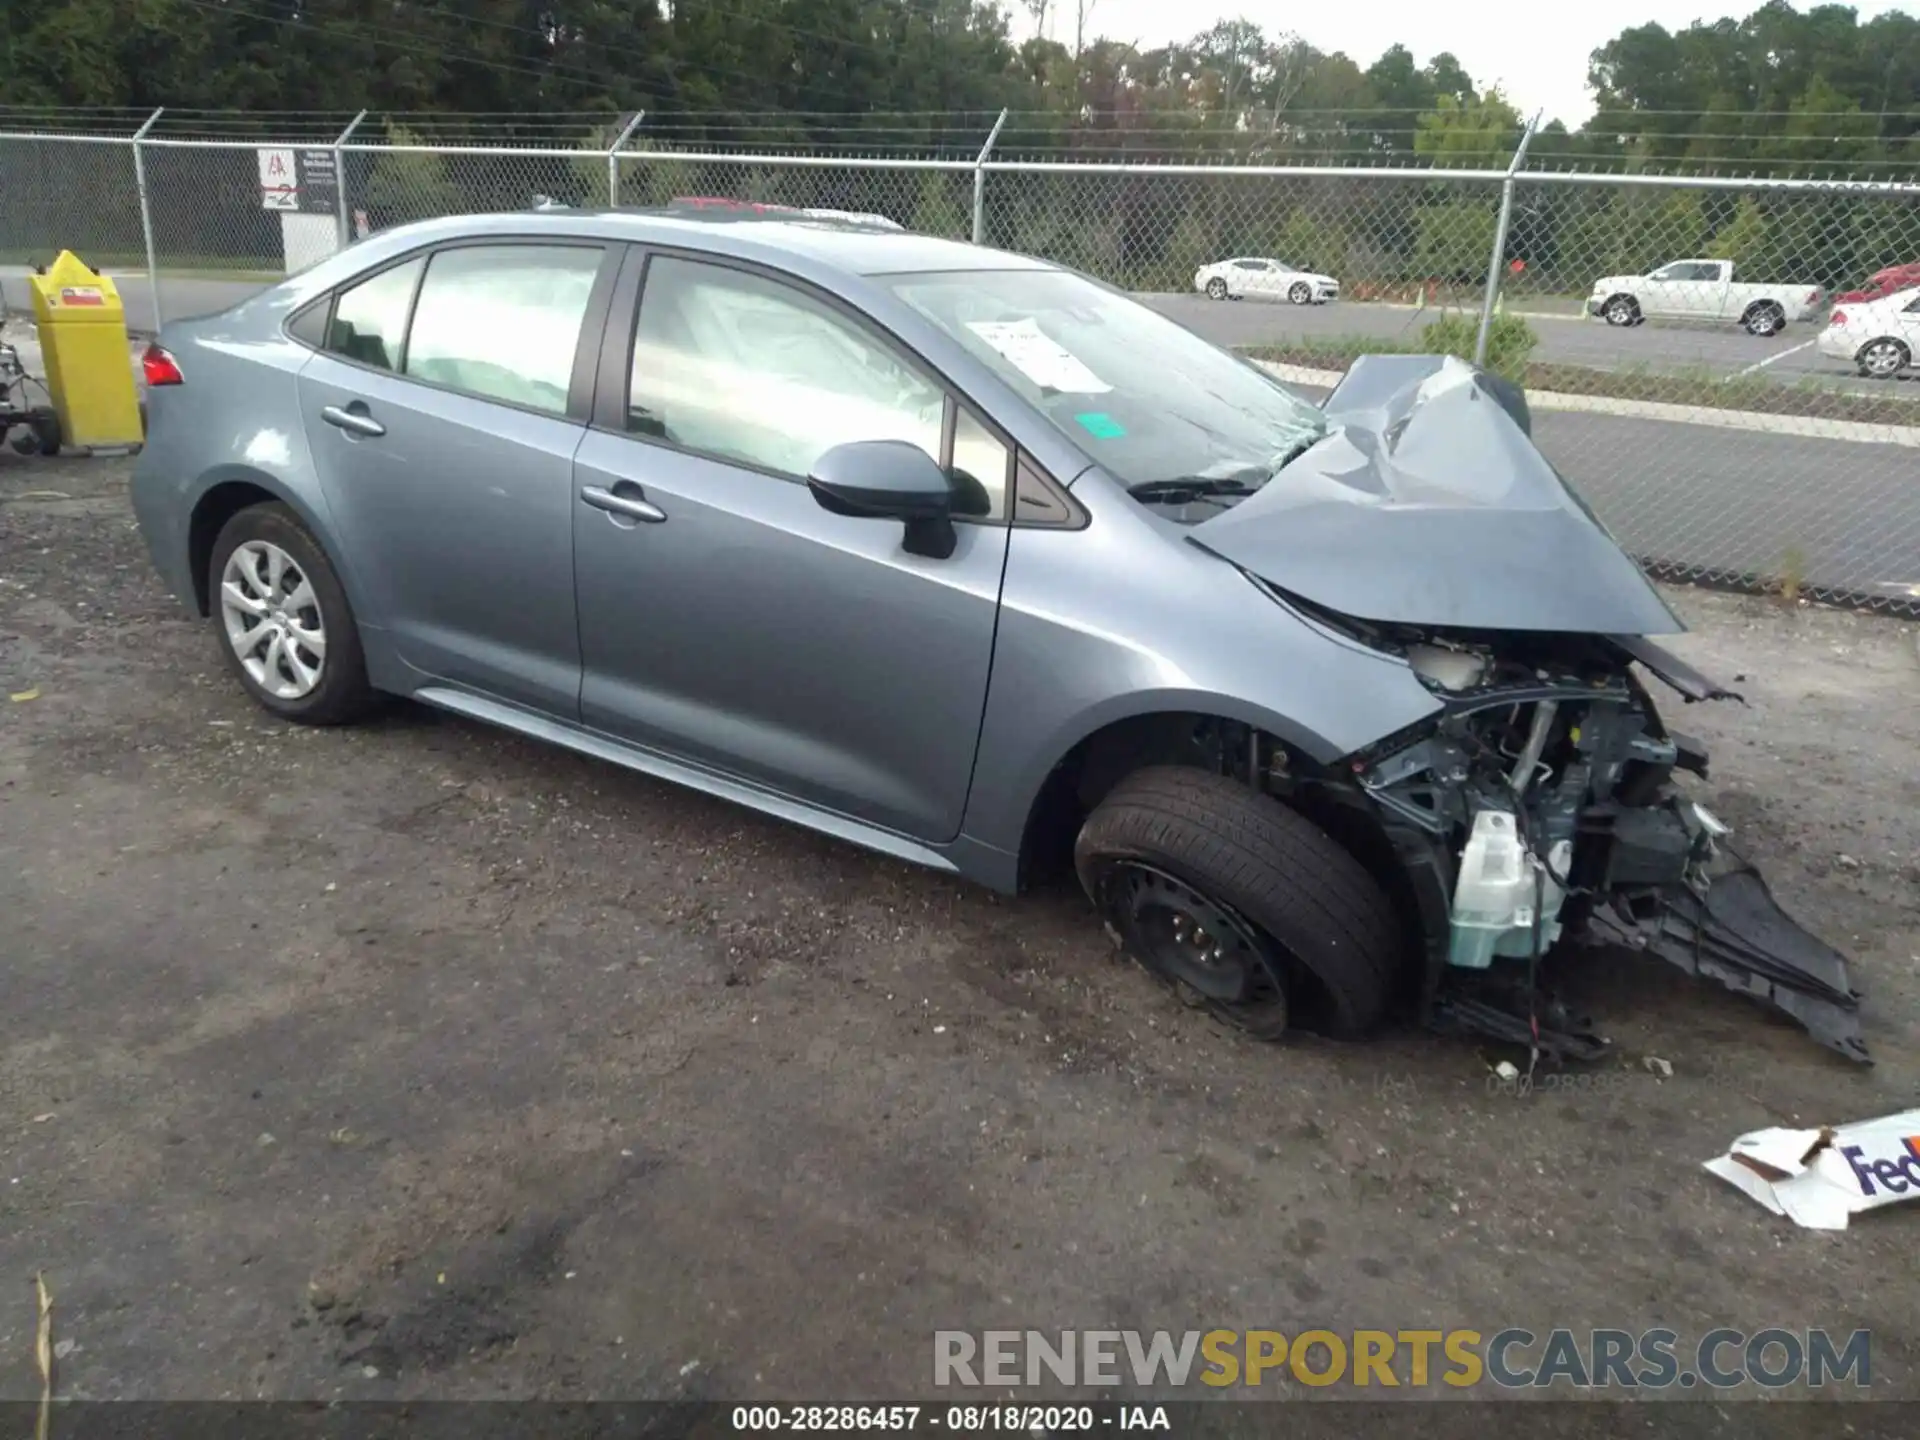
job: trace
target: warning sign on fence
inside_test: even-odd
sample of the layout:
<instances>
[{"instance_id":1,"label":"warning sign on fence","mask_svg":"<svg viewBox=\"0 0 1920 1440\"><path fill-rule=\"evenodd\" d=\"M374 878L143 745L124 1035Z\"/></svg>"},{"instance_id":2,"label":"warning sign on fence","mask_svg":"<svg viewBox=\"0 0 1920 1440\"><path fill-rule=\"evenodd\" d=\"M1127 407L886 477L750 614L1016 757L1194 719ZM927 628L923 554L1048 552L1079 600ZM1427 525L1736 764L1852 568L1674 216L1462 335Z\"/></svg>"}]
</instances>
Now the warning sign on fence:
<instances>
[{"instance_id":1,"label":"warning sign on fence","mask_svg":"<svg viewBox=\"0 0 1920 1440\"><path fill-rule=\"evenodd\" d=\"M260 189L263 209L276 211L333 214L338 198L338 170L331 149L315 148L300 150L290 147L262 147L257 152Z\"/></svg>"},{"instance_id":2,"label":"warning sign on fence","mask_svg":"<svg viewBox=\"0 0 1920 1440\"><path fill-rule=\"evenodd\" d=\"M299 210L296 152L291 148L261 148L258 152L259 177L263 208L270 210Z\"/></svg>"}]
</instances>

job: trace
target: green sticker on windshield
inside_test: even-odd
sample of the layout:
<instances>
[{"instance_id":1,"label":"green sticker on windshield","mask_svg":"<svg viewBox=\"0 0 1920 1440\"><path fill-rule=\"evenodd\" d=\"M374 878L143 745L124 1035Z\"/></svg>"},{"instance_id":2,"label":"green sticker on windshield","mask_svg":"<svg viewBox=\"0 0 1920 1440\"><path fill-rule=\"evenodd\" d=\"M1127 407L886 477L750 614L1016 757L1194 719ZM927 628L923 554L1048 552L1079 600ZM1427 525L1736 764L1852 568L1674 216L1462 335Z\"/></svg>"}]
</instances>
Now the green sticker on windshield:
<instances>
[{"instance_id":1,"label":"green sticker on windshield","mask_svg":"<svg viewBox=\"0 0 1920 1440\"><path fill-rule=\"evenodd\" d=\"M1091 412L1077 415L1075 418L1080 425L1096 438L1107 439L1123 437L1126 433L1125 427L1105 412Z\"/></svg>"}]
</instances>

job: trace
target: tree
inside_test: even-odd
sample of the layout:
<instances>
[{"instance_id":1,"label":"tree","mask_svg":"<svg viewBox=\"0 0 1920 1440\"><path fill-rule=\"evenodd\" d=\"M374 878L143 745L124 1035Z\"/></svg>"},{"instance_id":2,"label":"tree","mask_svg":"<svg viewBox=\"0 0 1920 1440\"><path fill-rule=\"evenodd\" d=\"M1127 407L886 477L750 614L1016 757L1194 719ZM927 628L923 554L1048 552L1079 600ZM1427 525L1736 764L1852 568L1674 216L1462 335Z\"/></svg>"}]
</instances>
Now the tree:
<instances>
[{"instance_id":1,"label":"tree","mask_svg":"<svg viewBox=\"0 0 1920 1440\"><path fill-rule=\"evenodd\" d=\"M1473 283L1486 277L1497 224L1497 212L1492 202L1448 201L1422 207L1417 215L1414 259L1415 278L1453 284Z\"/></svg>"},{"instance_id":2,"label":"tree","mask_svg":"<svg viewBox=\"0 0 1920 1440\"><path fill-rule=\"evenodd\" d=\"M955 239L970 239L971 217L958 201L955 188L965 178L950 172L929 170L920 173L910 225L915 232Z\"/></svg>"},{"instance_id":3,"label":"tree","mask_svg":"<svg viewBox=\"0 0 1920 1440\"><path fill-rule=\"evenodd\" d=\"M444 158L436 154L399 150L380 153L374 160L363 200L376 229L466 210L459 188L449 179ZM388 126L385 143L396 147L420 145L422 137L403 125Z\"/></svg>"},{"instance_id":4,"label":"tree","mask_svg":"<svg viewBox=\"0 0 1920 1440\"><path fill-rule=\"evenodd\" d=\"M1462 100L1451 94L1439 95L1432 110L1418 116L1414 151L1424 161L1448 168L1505 168L1517 146L1522 128L1521 118L1495 89L1482 98Z\"/></svg>"}]
</instances>

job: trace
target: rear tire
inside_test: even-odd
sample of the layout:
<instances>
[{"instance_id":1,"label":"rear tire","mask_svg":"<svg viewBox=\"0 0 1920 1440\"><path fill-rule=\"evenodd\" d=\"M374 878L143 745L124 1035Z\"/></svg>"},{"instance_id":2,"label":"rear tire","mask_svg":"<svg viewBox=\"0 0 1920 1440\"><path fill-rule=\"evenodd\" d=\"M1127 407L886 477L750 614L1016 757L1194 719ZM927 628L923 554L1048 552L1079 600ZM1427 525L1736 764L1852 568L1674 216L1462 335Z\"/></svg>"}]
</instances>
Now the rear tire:
<instances>
[{"instance_id":1,"label":"rear tire","mask_svg":"<svg viewBox=\"0 0 1920 1440\"><path fill-rule=\"evenodd\" d=\"M1896 339L1884 338L1869 343L1860 350L1856 358L1859 373L1866 378L1879 379L1893 379L1912 362L1912 356L1906 345Z\"/></svg>"},{"instance_id":2,"label":"rear tire","mask_svg":"<svg viewBox=\"0 0 1920 1440\"><path fill-rule=\"evenodd\" d=\"M1641 318L1641 312L1637 303L1632 296L1622 294L1610 297L1602 307L1601 314L1608 324L1617 327L1624 327L1637 324Z\"/></svg>"},{"instance_id":3,"label":"rear tire","mask_svg":"<svg viewBox=\"0 0 1920 1440\"><path fill-rule=\"evenodd\" d=\"M344 591L322 547L289 506L263 502L238 511L224 524L211 550L207 590L213 626L226 663L258 705L287 721L314 726L348 725L372 713L381 701L368 682L357 624Z\"/></svg>"},{"instance_id":4,"label":"rear tire","mask_svg":"<svg viewBox=\"0 0 1920 1440\"><path fill-rule=\"evenodd\" d=\"M1388 895L1356 858L1302 815L1234 780L1195 769L1152 766L1122 780L1087 819L1075 845L1075 867L1084 888L1130 955L1153 974L1255 1039L1276 1039L1290 1027L1314 1030L1338 1038L1357 1038L1378 1025L1404 973L1405 939Z\"/></svg>"},{"instance_id":5,"label":"rear tire","mask_svg":"<svg viewBox=\"0 0 1920 1440\"><path fill-rule=\"evenodd\" d=\"M1755 337L1767 338L1779 333L1785 326L1785 315L1779 306L1769 302L1764 302L1751 307L1742 320L1743 327Z\"/></svg>"}]
</instances>

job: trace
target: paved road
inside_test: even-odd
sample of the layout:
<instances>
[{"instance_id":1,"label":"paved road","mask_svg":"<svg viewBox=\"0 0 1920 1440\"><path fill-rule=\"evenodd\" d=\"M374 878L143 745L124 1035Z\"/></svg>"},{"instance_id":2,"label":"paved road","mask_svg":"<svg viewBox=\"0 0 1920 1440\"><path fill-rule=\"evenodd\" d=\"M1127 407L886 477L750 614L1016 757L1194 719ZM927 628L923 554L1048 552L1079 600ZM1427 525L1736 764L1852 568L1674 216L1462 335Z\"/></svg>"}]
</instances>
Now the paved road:
<instances>
[{"instance_id":1,"label":"paved road","mask_svg":"<svg viewBox=\"0 0 1920 1440\"><path fill-rule=\"evenodd\" d=\"M1781 335L1765 340L1735 329L1648 325L1622 331L1594 320L1529 313L1529 322L1540 337L1535 359L1618 371L1631 369L1721 377L1748 373L1789 385L1816 380L1820 385L1872 395L1887 395L1888 384L1860 379L1849 364L1826 357L1814 349L1815 327L1791 324ZM1362 336L1412 341L1435 312L1356 303L1303 308L1272 302L1213 302L1199 295L1142 295L1147 304L1217 343L1230 345L1285 344L1299 339Z\"/></svg>"},{"instance_id":2,"label":"paved road","mask_svg":"<svg viewBox=\"0 0 1920 1440\"><path fill-rule=\"evenodd\" d=\"M1588 319L1528 313L1540 337L1539 360L1618 370L1640 367L1669 373L1697 371L1719 377L1748 372L1790 385L1810 380L1867 394L1886 395L1888 385L1858 378L1848 365L1822 356L1813 347L1813 328L1792 325L1780 336L1762 341L1741 331L1649 325L1620 331ZM1385 339L1413 339L1433 313L1367 303L1305 308L1270 302L1216 303L1198 295L1142 295L1143 301L1218 343L1229 345L1283 344L1306 337L1367 336ZM261 281L196 277L162 277L163 313L168 320L215 313L257 291ZM133 330L153 330L151 287L143 274L115 274ZM23 268L0 268L0 285L10 306L29 311L30 297Z\"/></svg>"},{"instance_id":3,"label":"paved road","mask_svg":"<svg viewBox=\"0 0 1920 1440\"><path fill-rule=\"evenodd\" d=\"M1880 599L1910 615L1920 606L1920 453L1909 447L1726 429L1591 413L1540 410L1534 414L1534 438L1541 449L1631 554L1668 572L1723 582L1795 572L1806 585L1849 597ZM1328 392L1312 387L1292 386L1318 403Z\"/></svg>"}]
</instances>

